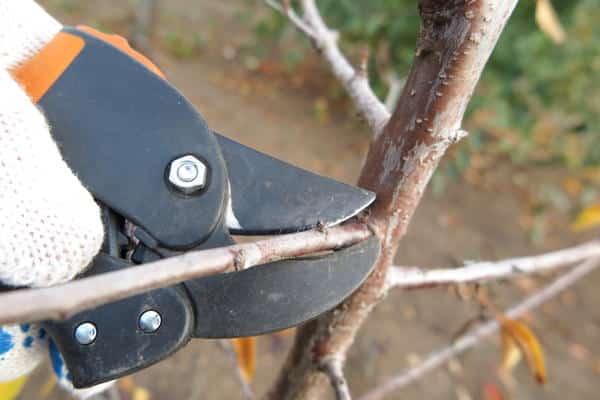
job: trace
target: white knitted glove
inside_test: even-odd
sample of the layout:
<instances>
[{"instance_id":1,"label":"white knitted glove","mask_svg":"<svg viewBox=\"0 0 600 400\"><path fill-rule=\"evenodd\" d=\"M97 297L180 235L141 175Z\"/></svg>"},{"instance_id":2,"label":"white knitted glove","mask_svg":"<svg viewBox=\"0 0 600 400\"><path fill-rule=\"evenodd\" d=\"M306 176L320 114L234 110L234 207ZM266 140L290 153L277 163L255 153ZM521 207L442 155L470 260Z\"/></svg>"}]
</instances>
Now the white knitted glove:
<instances>
[{"instance_id":1,"label":"white knitted glove","mask_svg":"<svg viewBox=\"0 0 600 400\"><path fill-rule=\"evenodd\" d=\"M70 280L87 266L98 251L103 240L103 228L98 208L91 196L67 166L52 139L44 117L16 82L12 80L9 71L29 58L49 42L63 27L32 0L0 0L0 281L8 285L43 287ZM0 327L0 382L11 380L29 372L41 361L49 346L49 342L43 331L32 325ZM69 387L68 375L55 347L51 358L59 380Z\"/></svg>"}]
</instances>

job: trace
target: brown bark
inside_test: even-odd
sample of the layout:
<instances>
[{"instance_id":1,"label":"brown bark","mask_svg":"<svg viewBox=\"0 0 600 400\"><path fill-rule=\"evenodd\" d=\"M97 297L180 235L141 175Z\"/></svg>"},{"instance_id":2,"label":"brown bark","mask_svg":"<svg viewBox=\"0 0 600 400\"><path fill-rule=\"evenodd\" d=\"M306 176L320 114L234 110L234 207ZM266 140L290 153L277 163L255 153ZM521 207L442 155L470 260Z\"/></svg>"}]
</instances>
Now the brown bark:
<instances>
[{"instance_id":1,"label":"brown bark","mask_svg":"<svg viewBox=\"0 0 600 400\"><path fill-rule=\"evenodd\" d=\"M358 184L375 192L378 196L368 223L381 241L382 251L373 274L357 292L334 310L305 325L298 330L294 345L278 378L266 398L275 400L292 399L318 399L327 379L319 370L320 366L332 358L343 360L358 330L372 309L381 299L385 292L385 277L397 249L399 241L403 237L430 178L447 148L465 134L460 128L466 107L485 64L517 0L420 0L419 7L422 22L413 63L397 107L385 129L372 142Z\"/></svg>"}]
</instances>

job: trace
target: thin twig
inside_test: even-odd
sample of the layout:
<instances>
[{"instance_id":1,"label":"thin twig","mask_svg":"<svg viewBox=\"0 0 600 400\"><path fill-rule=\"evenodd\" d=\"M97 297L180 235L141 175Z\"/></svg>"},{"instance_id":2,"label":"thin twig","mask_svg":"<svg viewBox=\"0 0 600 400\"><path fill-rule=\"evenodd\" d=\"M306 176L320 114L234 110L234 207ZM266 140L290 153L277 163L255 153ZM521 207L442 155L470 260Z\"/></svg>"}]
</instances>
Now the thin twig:
<instances>
[{"instance_id":1,"label":"thin twig","mask_svg":"<svg viewBox=\"0 0 600 400\"><path fill-rule=\"evenodd\" d=\"M265 0L266 4L286 16L299 31L308 37L329 64L333 73L342 84L353 101L356 107L375 135L380 134L390 117L390 113L385 106L377 97L370 86L366 74L362 74L354 68L338 47L338 33L329 29L323 20L313 0L305 0L301 1L304 18L299 17L291 7L273 0Z\"/></svg>"},{"instance_id":2,"label":"thin twig","mask_svg":"<svg viewBox=\"0 0 600 400\"><path fill-rule=\"evenodd\" d=\"M483 339L499 331L499 323L495 320L491 320L466 334L449 346L431 353L422 363L387 380L383 384L364 395L360 400L377 400L382 398L386 395L403 387L422 377L427 373L442 365L452 358L475 346ZM586 260L571 270L567 272L550 284L522 301L508 310L506 316L513 319L518 318L549 300L595 269L600 266L600 258L596 257Z\"/></svg>"},{"instance_id":3,"label":"thin twig","mask_svg":"<svg viewBox=\"0 0 600 400\"><path fill-rule=\"evenodd\" d=\"M287 258L346 247L366 239L372 234L369 228L362 223L349 223L342 226L328 228L325 233L316 230L280 236L264 240L207 250L189 252L179 256L77 280L48 288L25 289L12 291L0 294L0 325L51 319L65 319L79 311L144 292L188 280L233 270L234 265L246 268Z\"/></svg>"},{"instance_id":4,"label":"thin twig","mask_svg":"<svg viewBox=\"0 0 600 400\"><path fill-rule=\"evenodd\" d=\"M143 53L146 57L153 58L152 40L158 15L158 0L137 0L133 10L134 18L130 29L131 43L133 47Z\"/></svg>"},{"instance_id":5,"label":"thin twig","mask_svg":"<svg viewBox=\"0 0 600 400\"><path fill-rule=\"evenodd\" d=\"M242 374L238 361L237 356L233 347L231 341L222 339L217 341L219 346L225 353L233 366L236 373L236 377L241 388L243 396L247 400L251 400L255 398L254 393L252 389Z\"/></svg>"},{"instance_id":6,"label":"thin twig","mask_svg":"<svg viewBox=\"0 0 600 400\"><path fill-rule=\"evenodd\" d=\"M420 268L404 267L391 267L386 278L387 288L411 288L428 287L452 283L479 282L541 272L571 265L586 259L600 256L600 240L595 240L577 246L535 256L508 259L495 262L480 262L469 264L464 267L449 269L437 269L425 270Z\"/></svg>"},{"instance_id":7,"label":"thin twig","mask_svg":"<svg viewBox=\"0 0 600 400\"><path fill-rule=\"evenodd\" d=\"M402 89L404 85L404 79L401 79L394 71L390 71L387 76L387 80L389 87L387 95L384 103L387 109L391 112L396 108Z\"/></svg>"},{"instance_id":8,"label":"thin twig","mask_svg":"<svg viewBox=\"0 0 600 400\"><path fill-rule=\"evenodd\" d=\"M334 391L337 400L353 400L343 370L343 361L338 358L329 358L321 364L320 370L326 374Z\"/></svg>"},{"instance_id":9,"label":"thin twig","mask_svg":"<svg viewBox=\"0 0 600 400\"><path fill-rule=\"evenodd\" d=\"M265 3L270 7L279 12L285 16L291 21L295 28L308 37L313 42L317 40L317 36L313 30L301 17L296 14L288 3L282 4L275 0L265 0Z\"/></svg>"}]
</instances>

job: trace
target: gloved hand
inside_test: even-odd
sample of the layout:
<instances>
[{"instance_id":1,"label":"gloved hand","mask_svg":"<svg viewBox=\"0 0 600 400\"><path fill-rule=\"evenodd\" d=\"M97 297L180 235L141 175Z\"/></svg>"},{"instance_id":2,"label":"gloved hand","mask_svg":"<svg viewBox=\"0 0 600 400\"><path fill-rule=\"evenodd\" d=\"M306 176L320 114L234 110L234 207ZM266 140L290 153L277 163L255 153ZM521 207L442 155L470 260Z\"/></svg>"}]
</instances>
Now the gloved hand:
<instances>
[{"instance_id":1,"label":"gloved hand","mask_svg":"<svg viewBox=\"0 0 600 400\"><path fill-rule=\"evenodd\" d=\"M70 280L87 266L98 251L103 240L103 229L99 210L91 196L68 167L51 137L44 117L10 75L10 70L31 57L53 38L63 27L32 0L0 0L0 282L10 285L40 287L53 285ZM6 382L28 373L50 352L53 367L61 384L72 389L67 372L58 352L42 330L34 325L23 324L18 326L0 326L0 382ZM75 391L78 397L86 397L91 391Z\"/></svg>"}]
</instances>

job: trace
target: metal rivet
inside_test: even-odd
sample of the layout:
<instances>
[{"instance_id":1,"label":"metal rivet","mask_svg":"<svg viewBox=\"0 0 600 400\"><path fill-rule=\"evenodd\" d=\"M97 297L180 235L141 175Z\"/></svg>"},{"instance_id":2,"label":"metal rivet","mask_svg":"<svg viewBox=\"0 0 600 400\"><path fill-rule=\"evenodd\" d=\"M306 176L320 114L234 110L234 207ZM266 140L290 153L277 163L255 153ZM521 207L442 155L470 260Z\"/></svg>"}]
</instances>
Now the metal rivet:
<instances>
[{"instance_id":1,"label":"metal rivet","mask_svg":"<svg viewBox=\"0 0 600 400\"><path fill-rule=\"evenodd\" d=\"M148 310L141 314L138 321L139 328L146 333L151 333L157 331L161 325L162 321L161 315L157 312L153 310Z\"/></svg>"},{"instance_id":2,"label":"metal rivet","mask_svg":"<svg viewBox=\"0 0 600 400\"><path fill-rule=\"evenodd\" d=\"M74 335L78 343L82 345L88 345L92 343L96 339L97 335L97 328L93 323L89 322L84 322L77 326L75 330Z\"/></svg>"},{"instance_id":3,"label":"metal rivet","mask_svg":"<svg viewBox=\"0 0 600 400\"><path fill-rule=\"evenodd\" d=\"M168 178L169 182L178 190L186 194L190 194L201 189L206 185L207 169L204 163L192 155L186 155L173 160L169 165Z\"/></svg>"}]
</instances>

